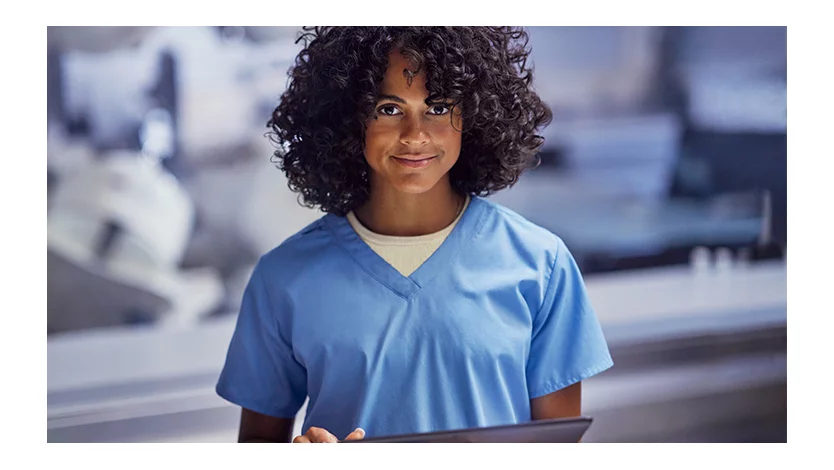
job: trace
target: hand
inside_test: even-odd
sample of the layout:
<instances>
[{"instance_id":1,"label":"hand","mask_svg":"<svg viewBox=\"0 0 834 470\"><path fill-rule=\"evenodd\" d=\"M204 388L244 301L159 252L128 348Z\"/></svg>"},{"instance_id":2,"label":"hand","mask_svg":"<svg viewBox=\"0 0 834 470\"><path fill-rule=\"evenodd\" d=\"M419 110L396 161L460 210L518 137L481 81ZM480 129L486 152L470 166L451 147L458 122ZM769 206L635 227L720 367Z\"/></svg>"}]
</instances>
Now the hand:
<instances>
[{"instance_id":1,"label":"hand","mask_svg":"<svg viewBox=\"0 0 834 470\"><path fill-rule=\"evenodd\" d=\"M333 434L322 428L314 427L310 427L304 435L298 436L293 440L293 443L337 443L338 439ZM347 440L359 440L363 439L365 435L365 431L361 428L357 428L344 439Z\"/></svg>"}]
</instances>

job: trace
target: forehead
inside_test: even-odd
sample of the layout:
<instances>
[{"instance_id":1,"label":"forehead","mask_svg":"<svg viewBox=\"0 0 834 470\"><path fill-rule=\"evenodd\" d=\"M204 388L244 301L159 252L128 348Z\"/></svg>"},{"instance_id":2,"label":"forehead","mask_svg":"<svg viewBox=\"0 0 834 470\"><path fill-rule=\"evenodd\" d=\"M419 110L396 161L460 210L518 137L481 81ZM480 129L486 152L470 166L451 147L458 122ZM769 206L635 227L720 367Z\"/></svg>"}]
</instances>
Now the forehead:
<instances>
[{"instance_id":1,"label":"forehead","mask_svg":"<svg viewBox=\"0 0 834 470\"><path fill-rule=\"evenodd\" d=\"M418 70L417 65L402 55L399 50L393 50L389 55L388 66L384 75L381 87L381 93L397 96L406 100L413 99L421 101L428 97L428 92L425 79L426 75L424 70L420 70L418 74L413 74L409 84L409 75L406 71L414 71Z\"/></svg>"}]
</instances>

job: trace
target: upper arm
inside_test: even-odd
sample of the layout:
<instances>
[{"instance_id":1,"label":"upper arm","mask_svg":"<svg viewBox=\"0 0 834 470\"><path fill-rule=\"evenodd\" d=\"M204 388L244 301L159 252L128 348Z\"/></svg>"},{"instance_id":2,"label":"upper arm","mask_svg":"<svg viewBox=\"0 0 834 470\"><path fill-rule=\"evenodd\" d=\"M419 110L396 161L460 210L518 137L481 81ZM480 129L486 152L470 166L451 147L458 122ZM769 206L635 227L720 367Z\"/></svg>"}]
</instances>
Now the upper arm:
<instances>
[{"instance_id":1,"label":"upper arm","mask_svg":"<svg viewBox=\"0 0 834 470\"><path fill-rule=\"evenodd\" d=\"M287 443L291 441L294 422L294 418L278 418L265 415L242 407L239 431L238 442L278 442Z\"/></svg>"},{"instance_id":2,"label":"upper arm","mask_svg":"<svg viewBox=\"0 0 834 470\"><path fill-rule=\"evenodd\" d=\"M216 386L217 394L228 401L248 410L264 415L293 419L306 398L306 368L295 358L291 337L291 309L283 291L276 288L277 282L269 279L261 260L253 272L243 295L235 329L232 336L224 365Z\"/></svg>"},{"instance_id":3,"label":"upper arm","mask_svg":"<svg viewBox=\"0 0 834 470\"><path fill-rule=\"evenodd\" d=\"M531 416L533 420L573 417L581 416L581 381L546 395L531 399Z\"/></svg>"},{"instance_id":4,"label":"upper arm","mask_svg":"<svg viewBox=\"0 0 834 470\"><path fill-rule=\"evenodd\" d=\"M563 242L559 238L557 251L547 279L543 279L545 290L539 310L532 315L532 327L526 374L528 390L531 398L543 397L556 391L565 390L557 396L571 396L569 386L595 375L612 366L613 362L600 324L592 307L578 265Z\"/></svg>"}]
</instances>

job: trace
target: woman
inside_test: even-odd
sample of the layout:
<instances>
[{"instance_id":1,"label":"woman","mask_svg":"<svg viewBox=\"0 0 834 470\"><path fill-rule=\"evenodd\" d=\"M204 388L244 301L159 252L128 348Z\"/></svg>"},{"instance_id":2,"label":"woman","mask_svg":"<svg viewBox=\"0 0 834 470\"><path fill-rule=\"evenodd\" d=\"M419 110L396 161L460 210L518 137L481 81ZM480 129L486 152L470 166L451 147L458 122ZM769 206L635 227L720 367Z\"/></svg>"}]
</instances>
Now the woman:
<instances>
[{"instance_id":1,"label":"woman","mask_svg":"<svg viewBox=\"0 0 834 470\"><path fill-rule=\"evenodd\" d=\"M291 185L307 205L328 213L259 259L246 291L216 393L242 407L240 441L289 442L295 414L310 397L302 434L293 442L316 442L516 423L537 419L576 416L581 413L581 381L610 367L613 363L575 262L560 238L505 208L481 197L515 184L524 169L537 164L535 155L544 139L535 132L550 121L550 111L533 91L526 32L514 28L348 27L307 29L287 88L269 123L279 149L275 154Z\"/></svg>"}]
</instances>

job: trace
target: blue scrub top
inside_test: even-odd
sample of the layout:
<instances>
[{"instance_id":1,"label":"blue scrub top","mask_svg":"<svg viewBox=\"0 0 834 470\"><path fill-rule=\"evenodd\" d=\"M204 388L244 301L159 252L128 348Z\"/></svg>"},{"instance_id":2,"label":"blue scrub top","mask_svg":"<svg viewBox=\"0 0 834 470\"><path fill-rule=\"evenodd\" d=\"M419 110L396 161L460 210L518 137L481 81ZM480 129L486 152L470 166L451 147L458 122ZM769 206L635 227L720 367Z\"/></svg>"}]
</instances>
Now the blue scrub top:
<instances>
[{"instance_id":1,"label":"blue scrub top","mask_svg":"<svg viewBox=\"0 0 834 470\"><path fill-rule=\"evenodd\" d=\"M237 405L269 416L293 418L308 395L310 399L302 432L313 426L325 428L341 439L358 427L364 428L367 437L519 423L531 420L530 399L551 393L603 371L613 365L603 333L587 297L580 271L562 239L504 207L475 196L448 238L423 265L406 278L362 241L345 218L328 214L291 237L259 260L245 291L236 327L216 389L220 396Z\"/></svg>"}]
</instances>

